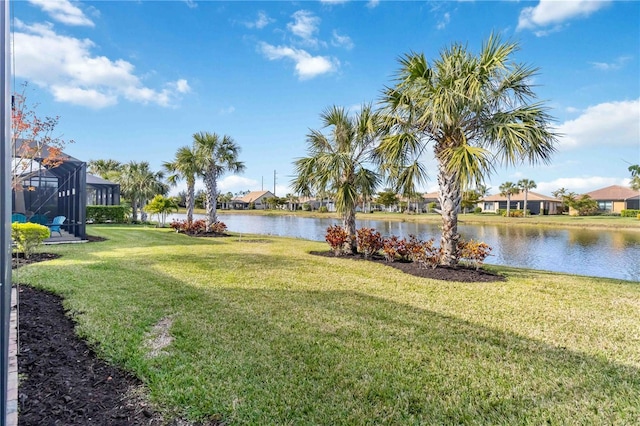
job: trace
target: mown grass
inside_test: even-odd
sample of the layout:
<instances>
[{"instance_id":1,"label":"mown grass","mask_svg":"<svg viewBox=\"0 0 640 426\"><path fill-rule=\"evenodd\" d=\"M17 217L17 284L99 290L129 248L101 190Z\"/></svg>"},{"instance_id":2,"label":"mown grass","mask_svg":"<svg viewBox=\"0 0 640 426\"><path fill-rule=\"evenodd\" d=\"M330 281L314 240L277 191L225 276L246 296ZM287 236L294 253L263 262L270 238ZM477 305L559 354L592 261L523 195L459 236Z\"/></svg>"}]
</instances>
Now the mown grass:
<instances>
[{"instance_id":1,"label":"mown grass","mask_svg":"<svg viewBox=\"0 0 640 426\"><path fill-rule=\"evenodd\" d=\"M108 238L105 242L46 248L64 255L56 260L22 267L13 279L59 293L77 324L78 333L92 343L103 357L135 373L146 383L151 400L168 415L197 419L219 418L235 424L335 424L634 424L640 420L640 285L629 282L497 267L490 268L507 276L506 282L477 285L415 278L385 265L310 255L311 250L326 250L326 244L285 238L251 236L199 239L151 228L119 226L90 226L89 233ZM145 341L154 324L167 317L174 319L169 333L175 338L164 354L151 359Z\"/></svg>"}]
</instances>

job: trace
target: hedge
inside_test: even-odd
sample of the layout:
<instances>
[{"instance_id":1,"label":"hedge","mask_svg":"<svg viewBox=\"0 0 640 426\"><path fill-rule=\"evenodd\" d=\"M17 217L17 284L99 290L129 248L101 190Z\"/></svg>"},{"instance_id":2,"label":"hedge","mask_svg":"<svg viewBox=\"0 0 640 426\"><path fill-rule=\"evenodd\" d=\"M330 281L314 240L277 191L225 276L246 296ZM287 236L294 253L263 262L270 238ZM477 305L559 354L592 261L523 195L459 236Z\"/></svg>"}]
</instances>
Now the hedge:
<instances>
[{"instance_id":1,"label":"hedge","mask_svg":"<svg viewBox=\"0 0 640 426\"><path fill-rule=\"evenodd\" d=\"M29 258L32 253L41 245L44 240L50 237L50 229L46 226L34 223L22 223L14 222L12 225L12 231L11 236L19 253L23 253L25 258Z\"/></svg>"},{"instance_id":2,"label":"hedge","mask_svg":"<svg viewBox=\"0 0 640 426\"><path fill-rule=\"evenodd\" d=\"M86 219L88 222L99 223L105 223L109 222L118 223L125 223L125 206L117 205L110 205L106 206L100 205L91 205L86 207Z\"/></svg>"},{"instance_id":3,"label":"hedge","mask_svg":"<svg viewBox=\"0 0 640 426\"><path fill-rule=\"evenodd\" d=\"M637 217L639 214L640 216L640 210L634 209L624 209L622 210L621 211L621 216L624 217Z\"/></svg>"}]
</instances>

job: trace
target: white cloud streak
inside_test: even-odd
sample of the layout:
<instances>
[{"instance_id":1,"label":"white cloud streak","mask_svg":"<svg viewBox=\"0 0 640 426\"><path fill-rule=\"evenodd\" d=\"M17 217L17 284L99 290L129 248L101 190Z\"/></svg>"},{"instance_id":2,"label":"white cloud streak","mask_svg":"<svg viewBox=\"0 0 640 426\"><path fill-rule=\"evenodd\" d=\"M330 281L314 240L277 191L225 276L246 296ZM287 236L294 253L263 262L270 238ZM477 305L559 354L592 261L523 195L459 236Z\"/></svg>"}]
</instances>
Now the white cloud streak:
<instances>
[{"instance_id":1,"label":"white cloud streak","mask_svg":"<svg viewBox=\"0 0 640 426\"><path fill-rule=\"evenodd\" d=\"M90 52L96 45L89 39L80 39L58 34L54 30L52 24L39 24L27 25L16 19L14 38L16 75L50 91L57 101L95 108L102 108L116 104L121 97L131 101L145 104L152 103L162 106L171 106L176 100L178 95L187 93L191 90L187 81L183 79L168 83L165 88L158 90L146 87L135 73L135 66L127 61L120 59L112 60L104 56L95 56Z\"/></svg>"},{"instance_id":2,"label":"white cloud streak","mask_svg":"<svg viewBox=\"0 0 640 426\"><path fill-rule=\"evenodd\" d=\"M304 50L285 46L274 46L263 42L259 44L259 50L270 60L275 60L287 58L294 61L296 73L301 80L310 79L323 74L335 72L339 65L338 61L332 58L328 58L323 56L313 56Z\"/></svg>"},{"instance_id":3,"label":"white cloud streak","mask_svg":"<svg viewBox=\"0 0 640 426\"><path fill-rule=\"evenodd\" d=\"M522 10L519 17L517 30L528 29L534 29L540 27L555 26L555 29L564 22L577 17L585 17L606 6L609 0L598 1L590 0L576 0L568 1L546 0L540 0L539 4L534 7L527 7ZM538 35L544 35L549 32L544 31L536 33Z\"/></svg>"},{"instance_id":4,"label":"white cloud streak","mask_svg":"<svg viewBox=\"0 0 640 426\"><path fill-rule=\"evenodd\" d=\"M300 38L306 43L310 45L317 45L318 41L314 37L318 30L318 26L321 20L310 12L305 10L300 10L291 15L294 21L287 24L287 28L295 35Z\"/></svg>"},{"instance_id":5,"label":"white cloud streak","mask_svg":"<svg viewBox=\"0 0 640 426\"><path fill-rule=\"evenodd\" d=\"M67 25L76 26L88 26L93 27L95 26L94 22L85 15L83 11L68 0L29 0L29 3L39 8L49 15L54 20Z\"/></svg>"},{"instance_id":6,"label":"white cloud streak","mask_svg":"<svg viewBox=\"0 0 640 426\"><path fill-rule=\"evenodd\" d=\"M560 149L572 149L580 147L601 145L612 146L637 146L640 139L640 99L629 101L606 102L587 108L578 118L564 122L557 128L557 132L561 133L560 142Z\"/></svg>"},{"instance_id":7,"label":"white cloud streak","mask_svg":"<svg viewBox=\"0 0 640 426\"><path fill-rule=\"evenodd\" d=\"M339 34L335 29L332 34L332 43L334 46L341 47L345 48L345 49L349 50L353 49L354 45L353 41L352 40L349 36Z\"/></svg>"},{"instance_id":8,"label":"white cloud streak","mask_svg":"<svg viewBox=\"0 0 640 426\"><path fill-rule=\"evenodd\" d=\"M263 11L259 11L257 17L254 21L248 22L243 23L247 28L251 28L262 29L269 25L271 23L275 22L275 20L271 18Z\"/></svg>"}]
</instances>

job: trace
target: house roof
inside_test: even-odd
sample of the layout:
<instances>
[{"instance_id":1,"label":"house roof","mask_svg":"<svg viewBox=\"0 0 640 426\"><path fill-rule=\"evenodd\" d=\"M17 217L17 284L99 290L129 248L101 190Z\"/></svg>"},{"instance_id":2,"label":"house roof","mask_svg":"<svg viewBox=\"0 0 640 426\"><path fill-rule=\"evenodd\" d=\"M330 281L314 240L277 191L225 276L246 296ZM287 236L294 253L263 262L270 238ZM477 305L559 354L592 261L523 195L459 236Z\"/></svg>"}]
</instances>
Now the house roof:
<instances>
[{"instance_id":1,"label":"house roof","mask_svg":"<svg viewBox=\"0 0 640 426\"><path fill-rule=\"evenodd\" d=\"M548 201L561 203L561 200L551 197L540 194L535 192L529 191L527 197L527 202L534 201ZM503 201L507 201L507 197L499 194L495 194L483 198L481 201L488 202ZM511 202L524 201L524 192L520 192L520 193L512 195L510 199Z\"/></svg>"},{"instance_id":2,"label":"house roof","mask_svg":"<svg viewBox=\"0 0 640 426\"><path fill-rule=\"evenodd\" d=\"M584 194L589 196L595 200L599 200L614 201L625 200L639 196L639 192L626 187L618 185L613 185L611 186L592 191Z\"/></svg>"},{"instance_id":3,"label":"house roof","mask_svg":"<svg viewBox=\"0 0 640 426\"><path fill-rule=\"evenodd\" d=\"M86 176L86 183L90 185L118 185L120 184L110 181L106 180L98 176L97 176L87 173Z\"/></svg>"},{"instance_id":4,"label":"house roof","mask_svg":"<svg viewBox=\"0 0 640 426\"><path fill-rule=\"evenodd\" d=\"M275 197L275 195L269 191L253 191L241 197L238 197L234 198L234 201L239 201L247 203L255 202L257 200L262 197L266 197L268 198Z\"/></svg>"},{"instance_id":5,"label":"house roof","mask_svg":"<svg viewBox=\"0 0 640 426\"><path fill-rule=\"evenodd\" d=\"M437 190L436 192L424 193L422 196L423 199L428 200L435 199L435 200L439 199L439 193Z\"/></svg>"}]
</instances>

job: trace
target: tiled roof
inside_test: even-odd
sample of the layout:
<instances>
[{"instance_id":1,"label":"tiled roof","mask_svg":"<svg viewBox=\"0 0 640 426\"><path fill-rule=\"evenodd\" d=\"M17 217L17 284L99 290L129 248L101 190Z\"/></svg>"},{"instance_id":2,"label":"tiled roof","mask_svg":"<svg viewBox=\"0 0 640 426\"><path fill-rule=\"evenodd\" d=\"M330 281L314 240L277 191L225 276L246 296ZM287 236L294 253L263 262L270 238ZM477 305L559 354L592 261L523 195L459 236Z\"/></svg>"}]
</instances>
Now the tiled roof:
<instances>
[{"instance_id":1,"label":"tiled roof","mask_svg":"<svg viewBox=\"0 0 640 426\"><path fill-rule=\"evenodd\" d=\"M527 202L534 201L546 201L561 202L561 200L551 197L540 194L535 192L529 191L527 197ZM506 197L499 194L495 194L486 197L482 199L482 201L489 202L501 201L505 201L508 199ZM513 202L524 201L524 192L520 192L520 193L512 195L510 199Z\"/></svg>"},{"instance_id":2,"label":"tiled roof","mask_svg":"<svg viewBox=\"0 0 640 426\"><path fill-rule=\"evenodd\" d=\"M627 187L616 185L611 186L592 191L585 194L596 200L612 201L617 200L624 200L635 197L639 195L638 191L635 191Z\"/></svg>"},{"instance_id":3,"label":"tiled roof","mask_svg":"<svg viewBox=\"0 0 640 426\"><path fill-rule=\"evenodd\" d=\"M273 193L269 191L252 191L242 197L240 197L234 198L234 201L241 201L247 203L255 202L258 199L264 196L268 198L274 197Z\"/></svg>"}]
</instances>

